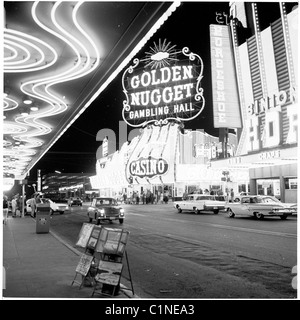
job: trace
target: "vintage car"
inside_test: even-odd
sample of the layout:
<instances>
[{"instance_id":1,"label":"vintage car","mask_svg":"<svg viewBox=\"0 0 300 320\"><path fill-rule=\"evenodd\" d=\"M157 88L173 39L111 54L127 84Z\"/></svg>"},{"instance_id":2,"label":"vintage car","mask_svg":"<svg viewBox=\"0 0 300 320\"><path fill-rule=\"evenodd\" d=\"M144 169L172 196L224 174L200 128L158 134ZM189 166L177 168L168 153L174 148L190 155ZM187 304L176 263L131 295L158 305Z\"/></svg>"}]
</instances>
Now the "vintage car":
<instances>
[{"instance_id":1,"label":"vintage car","mask_svg":"<svg viewBox=\"0 0 300 320\"><path fill-rule=\"evenodd\" d=\"M40 203L43 204L49 204L50 208L50 213L51 215L56 212L61 213L59 214L64 214L65 211L69 210L69 208L68 203L64 200L60 200L54 201L50 199L46 198L40 198ZM33 215L32 212L30 204L31 200L32 199L30 199L26 201L26 212L32 215Z\"/></svg>"},{"instance_id":2,"label":"vintage car","mask_svg":"<svg viewBox=\"0 0 300 320\"><path fill-rule=\"evenodd\" d=\"M197 214L201 212L202 211L213 211L214 214L218 214L221 209L222 211L225 207L226 200L224 196L211 195L197 194L192 194L188 195L186 200L182 201L176 201L174 202L174 206L180 214L183 211L189 211L193 212Z\"/></svg>"},{"instance_id":3,"label":"vintage car","mask_svg":"<svg viewBox=\"0 0 300 320\"><path fill-rule=\"evenodd\" d=\"M284 220L289 216L297 214L297 204L283 203L276 198L272 196L256 195L248 195L246 196L239 196L235 198L234 202L226 204L226 210L230 218L232 218L236 215L242 215L253 216L258 219L262 219L267 216L277 216Z\"/></svg>"},{"instance_id":4,"label":"vintage car","mask_svg":"<svg viewBox=\"0 0 300 320\"><path fill-rule=\"evenodd\" d=\"M68 203L70 207L75 206L82 206L83 202L80 198L76 197L78 198L70 198L68 201Z\"/></svg>"},{"instance_id":5,"label":"vintage car","mask_svg":"<svg viewBox=\"0 0 300 320\"><path fill-rule=\"evenodd\" d=\"M88 209L87 215L88 215L90 224L93 220L96 220L96 224L98 224L99 225L101 221L106 220L111 221L115 220L119 220L119 222L121 225L124 221L125 216L123 208L119 206L116 200L116 199L108 197L96 197L98 198L94 198L91 205Z\"/></svg>"}]
</instances>

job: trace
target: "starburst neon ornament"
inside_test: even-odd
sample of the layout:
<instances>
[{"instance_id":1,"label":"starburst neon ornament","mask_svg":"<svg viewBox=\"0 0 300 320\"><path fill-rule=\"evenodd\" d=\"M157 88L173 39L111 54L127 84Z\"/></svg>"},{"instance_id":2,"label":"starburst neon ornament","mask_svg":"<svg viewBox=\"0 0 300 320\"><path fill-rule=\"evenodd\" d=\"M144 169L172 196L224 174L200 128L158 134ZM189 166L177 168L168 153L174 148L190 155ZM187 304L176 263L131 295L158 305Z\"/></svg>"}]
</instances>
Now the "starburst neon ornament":
<instances>
[{"instance_id":1,"label":"starburst neon ornament","mask_svg":"<svg viewBox=\"0 0 300 320\"><path fill-rule=\"evenodd\" d=\"M176 45L171 46L171 42L166 43L166 38L161 44L161 39L159 39L159 43L157 46L154 42L154 47L150 47L150 51L146 52L146 56L145 58L141 60L141 62L145 62L145 68L150 67L151 67L151 69L155 68L155 69L167 66L171 64L172 62L177 61L176 55L180 53L182 51L176 51L175 49Z\"/></svg>"}]
</instances>

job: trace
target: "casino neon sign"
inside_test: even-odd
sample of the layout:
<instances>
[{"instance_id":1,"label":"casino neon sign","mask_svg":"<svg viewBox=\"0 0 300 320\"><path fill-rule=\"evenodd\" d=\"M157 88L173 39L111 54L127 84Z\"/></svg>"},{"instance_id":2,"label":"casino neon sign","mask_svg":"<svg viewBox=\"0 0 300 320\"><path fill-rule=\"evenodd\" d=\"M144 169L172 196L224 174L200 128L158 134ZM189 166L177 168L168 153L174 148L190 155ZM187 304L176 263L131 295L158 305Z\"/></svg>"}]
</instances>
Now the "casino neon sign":
<instances>
[{"instance_id":1,"label":"casino neon sign","mask_svg":"<svg viewBox=\"0 0 300 320\"><path fill-rule=\"evenodd\" d=\"M187 47L177 52L174 46L164 40L164 42L154 46L146 55L143 60L134 59L133 64L127 68L123 74L122 81L123 91L127 99L123 101L123 118L126 123L131 126L136 127L144 126L150 123L162 125L167 124L169 120L186 121L196 118L202 111L205 104L205 100L203 96L203 90L200 86L203 72L203 63L201 58L197 54L191 53Z\"/></svg>"},{"instance_id":2,"label":"casino neon sign","mask_svg":"<svg viewBox=\"0 0 300 320\"><path fill-rule=\"evenodd\" d=\"M138 177L142 178L146 177L148 178L152 178L158 175L163 175L167 172L169 167L168 162L164 159L161 158L159 159L150 156L147 158L140 158L136 160L131 162L129 166L129 172L132 177Z\"/></svg>"}]
</instances>

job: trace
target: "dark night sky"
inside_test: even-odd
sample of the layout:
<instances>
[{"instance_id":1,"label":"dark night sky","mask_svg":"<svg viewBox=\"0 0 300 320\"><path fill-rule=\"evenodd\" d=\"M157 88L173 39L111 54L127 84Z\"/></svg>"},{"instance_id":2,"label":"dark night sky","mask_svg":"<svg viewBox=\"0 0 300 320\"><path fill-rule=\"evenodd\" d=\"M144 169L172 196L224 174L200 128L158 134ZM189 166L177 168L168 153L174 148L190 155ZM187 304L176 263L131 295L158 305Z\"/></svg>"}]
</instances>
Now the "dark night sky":
<instances>
[{"instance_id":1,"label":"dark night sky","mask_svg":"<svg viewBox=\"0 0 300 320\"><path fill-rule=\"evenodd\" d=\"M43 175L58 170L67 173L75 172L95 173L96 156L96 152L101 143L95 139L98 131L104 128L114 129L118 138L118 127L119 123L122 119L122 103L125 98L122 88L121 77L125 68L120 74L77 120L35 166L30 172L30 180L35 180L37 169L41 169ZM157 44L159 39L163 40L165 39L175 45L178 50L188 46L190 51L197 54L202 58L204 65L203 79L201 85L204 90L205 106L204 110L196 119L185 123L185 129L203 129L208 133L217 136L219 132L213 126L211 93L209 25L216 23L216 12L229 12L229 7L228 2L212 2L188 1L181 4L152 38L151 38L137 57L142 58L144 54L155 41ZM128 133L132 129L127 126Z\"/></svg>"}]
</instances>

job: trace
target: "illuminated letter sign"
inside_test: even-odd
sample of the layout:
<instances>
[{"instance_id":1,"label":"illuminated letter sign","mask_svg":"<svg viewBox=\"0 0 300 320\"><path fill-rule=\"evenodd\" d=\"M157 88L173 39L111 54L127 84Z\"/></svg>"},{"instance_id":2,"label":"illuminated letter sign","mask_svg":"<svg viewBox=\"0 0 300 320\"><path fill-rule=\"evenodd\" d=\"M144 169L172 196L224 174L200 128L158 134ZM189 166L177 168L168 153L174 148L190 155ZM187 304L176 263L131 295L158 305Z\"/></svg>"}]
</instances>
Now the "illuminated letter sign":
<instances>
[{"instance_id":1,"label":"illuminated letter sign","mask_svg":"<svg viewBox=\"0 0 300 320\"><path fill-rule=\"evenodd\" d=\"M168 171L169 166L166 160L162 159L157 159L150 156L151 157L145 158L140 158L136 160L131 162L129 165L129 172L132 177L138 177L142 178L146 177L148 178L152 178L156 176L163 175Z\"/></svg>"},{"instance_id":2,"label":"illuminated letter sign","mask_svg":"<svg viewBox=\"0 0 300 320\"><path fill-rule=\"evenodd\" d=\"M210 25L211 56L212 81L213 95L214 128L241 128L241 120L237 84L235 74L235 67L233 57L233 53L230 40L229 26L217 25Z\"/></svg>"},{"instance_id":3,"label":"illuminated letter sign","mask_svg":"<svg viewBox=\"0 0 300 320\"><path fill-rule=\"evenodd\" d=\"M122 80L123 90L127 99L123 101L123 119L129 125L135 127L144 126L149 123L160 124L167 124L169 120L185 121L190 120L198 116L203 110L205 103L203 95L203 90L200 86L200 82L202 78L203 66L201 58L196 54L189 52L189 49L185 47L180 51L176 51L174 47L164 41L150 50L142 60L134 59L133 64L125 70Z\"/></svg>"}]
</instances>

